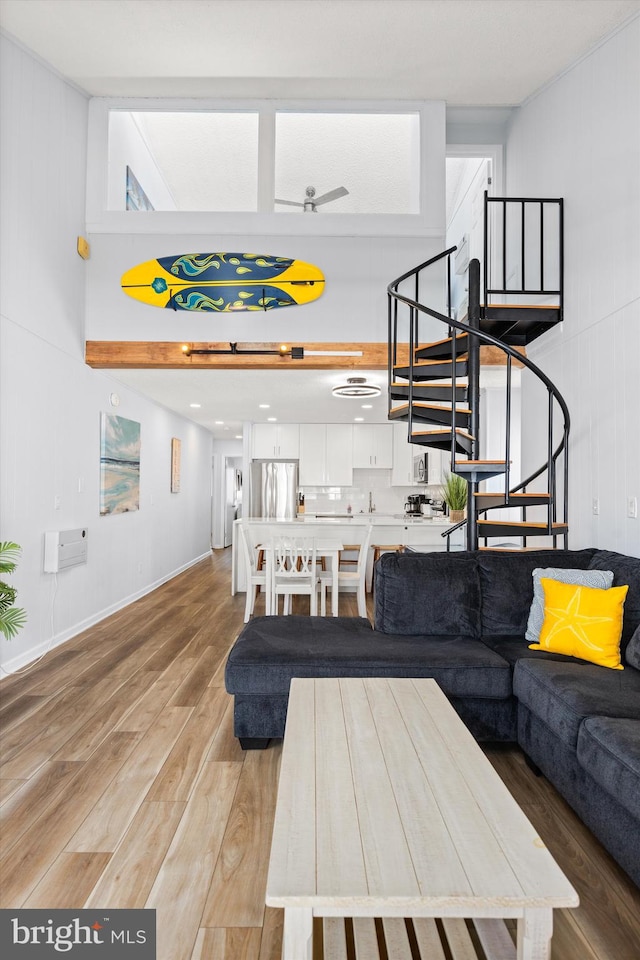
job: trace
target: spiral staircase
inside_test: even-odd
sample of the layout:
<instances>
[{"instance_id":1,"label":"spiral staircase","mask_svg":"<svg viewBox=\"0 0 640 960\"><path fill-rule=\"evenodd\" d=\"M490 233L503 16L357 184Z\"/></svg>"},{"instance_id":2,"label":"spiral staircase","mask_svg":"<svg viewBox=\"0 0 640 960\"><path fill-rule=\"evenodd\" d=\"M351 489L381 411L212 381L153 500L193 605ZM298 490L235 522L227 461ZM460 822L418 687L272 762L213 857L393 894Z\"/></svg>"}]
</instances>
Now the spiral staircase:
<instances>
[{"instance_id":1,"label":"spiral staircase","mask_svg":"<svg viewBox=\"0 0 640 960\"><path fill-rule=\"evenodd\" d=\"M497 548L526 549L531 538L556 547L560 538L565 549L568 542L568 464L569 410L559 391L542 370L529 360L522 348L563 320L563 204L561 199L494 198L485 194L482 281L480 259L471 260L468 267L468 309L463 317L454 317L451 300L453 260L457 247L451 247L393 281L388 287L389 321L388 382L389 420L407 422L407 440L414 445L448 451L450 471L465 478L468 488L466 519L444 531L449 546L451 534L460 527L466 527L466 549L476 549L481 545ZM522 376L534 376L546 396L544 441L537 468L524 480L511 484L511 444L513 414L514 367L522 367ZM481 371L483 349L499 351L504 387L504 443L500 458L482 460ZM521 444L530 457L537 456L530 444L541 440L521 435ZM436 320L442 325L442 338L425 342L424 332L433 333ZM426 304L425 288L431 302L441 294L446 313ZM493 490L481 489L491 477Z\"/></svg>"}]
</instances>

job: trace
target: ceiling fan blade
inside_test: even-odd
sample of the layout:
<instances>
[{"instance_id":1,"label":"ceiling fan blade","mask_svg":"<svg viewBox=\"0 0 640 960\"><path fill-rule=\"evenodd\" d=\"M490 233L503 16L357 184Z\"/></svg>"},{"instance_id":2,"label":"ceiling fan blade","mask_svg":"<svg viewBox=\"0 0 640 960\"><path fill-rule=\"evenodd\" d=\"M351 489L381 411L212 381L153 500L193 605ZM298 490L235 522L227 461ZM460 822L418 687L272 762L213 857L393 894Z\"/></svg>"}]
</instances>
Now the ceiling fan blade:
<instances>
[{"instance_id":1,"label":"ceiling fan blade","mask_svg":"<svg viewBox=\"0 0 640 960\"><path fill-rule=\"evenodd\" d=\"M303 203L276 198L273 203L279 204L290 205L300 207L304 207Z\"/></svg>"},{"instance_id":2,"label":"ceiling fan blade","mask_svg":"<svg viewBox=\"0 0 640 960\"><path fill-rule=\"evenodd\" d=\"M313 200L315 206L332 201L349 194L349 191L344 187L340 187L328 192Z\"/></svg>"}]
</instances>

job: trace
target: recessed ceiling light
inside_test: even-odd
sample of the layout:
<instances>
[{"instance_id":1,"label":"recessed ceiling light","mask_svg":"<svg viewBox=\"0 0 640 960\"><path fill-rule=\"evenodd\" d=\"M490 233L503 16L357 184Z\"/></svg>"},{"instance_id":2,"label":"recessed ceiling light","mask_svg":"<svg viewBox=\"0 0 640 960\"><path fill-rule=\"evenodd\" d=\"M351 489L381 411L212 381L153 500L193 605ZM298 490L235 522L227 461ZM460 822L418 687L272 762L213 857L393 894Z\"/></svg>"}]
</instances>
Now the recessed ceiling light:
<instances>
[{"instance_id":1,"label":"recessed ceiling light","mask_svg":"<svg viewBox=\"0 0 640 960\"><path fill-rule=\"evenodd\" d=\"M191 403L190 406L192 408L201 408L201 404L199 403Z\"/></svg>"},{"instance_id":2,"label":"recessed ceiling light","mask_svg":"<svg viewBox=\"0 0 640 960\"><path fill-rule=\"evenodd\" d=\"M354 420L356 422L363 422L364 420L364 418L362 417L355 417Z\"/></svg>"},{"instance_id":3,"label":"recessed ceiling light","mask_svg":"<svg viewBox=\"0 0 640 960\"><path fill-rule=\"evenodd\" d=\"M337 397L358 398L379 396L381 392L381 388L376 385L367 383L366 378L358 377L350 377L345 384L337 386L332 389L332 394Z\"/></svg>"},{"instance_id":4,"label":"recessed ceiling light","mask_svg":"<svg viewBox=\"0 0 640 960\"><path fill-rule=\"evenodd\" d=\"M277 420L277 418L275 417L269 417L267 418L268 422L276 422Z\"/></svg>"},{"instance_id":5,"label":"recessed ceiling light","mask_svg":"<svg viewBox=\"0 0 640 960\"><path fill-rule=\"evenodd\" d=\"M242 439L242 435L241 434L239 435L235 435L235 439L239 439L240 440Z\"/></svg>"},{"instance_id":6,"label":"recessed ceiling light","mask_svg":"<svg viewBox=\"0 0 640 960\"><path fill-rule=\"evenodd\" d=\"M224 421L215 420L215 425L223 425Z\"/></svg>"},{"instance_id":7,"label":"recessed ceiling light","mask_svg":"<svg viewBox=\"0 0 640 960\"><path fill-rule=\"evenodd\" d=\"M362 404L362 409L372 409L373 404Z\"/></svg>"},{"instance_id":8,"label":"recessed ceiling light","mask_svg":"<svg viewBox=\"0 0 640 960\"><path fill-rule=\"evenodd\" d=\"M258 405L260 409L268 409L270 406L271 405L266 403L262 403Z\"/></svg>"}]
</instances>

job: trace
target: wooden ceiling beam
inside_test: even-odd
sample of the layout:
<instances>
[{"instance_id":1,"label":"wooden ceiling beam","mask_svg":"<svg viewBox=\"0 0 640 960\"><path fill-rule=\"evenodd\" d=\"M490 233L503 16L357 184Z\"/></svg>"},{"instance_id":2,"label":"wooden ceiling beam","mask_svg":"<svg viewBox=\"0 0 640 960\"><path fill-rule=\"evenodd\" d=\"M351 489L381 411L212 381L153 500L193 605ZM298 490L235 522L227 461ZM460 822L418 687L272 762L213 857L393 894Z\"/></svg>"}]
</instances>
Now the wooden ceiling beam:
<instances>
[{"instance_id":1,"label":"wooden ceiling beam","mask_svg":"<svg viewBox=\"0 0 640 960\"><path fill-rule=\"evenodd\" d=\"M387 342L342 342L288 343L286 347L303 347L304 359L293 359L289 356L234 353L208 354L189 353L184 350L229 350L230 342L196 342L118 341L86 341L85 362L95 369L270 369L336 369L387 369ZM504 365L507 357L497 347L481 347L481 365ZM238 350L279 350L281 342L244 342L237 345ZM408 363L407 345L399 345L397 363L403 365ZM523 354L525 348L518 348Z\"/></svg>"},{"instance_id":2,"label":"wooden ceiling beam","mask_svg":"<svg viewBox=\"0 0 640 960\"><path fill-rule=\"evenodd\" d=\"M125 369L129 368L186 369L381 369L387 368L387 343L308 343L287 343L287 347L303 347L304 359L293 359L289 356L232 353L208 354L186 353L185 346L191 350L229 350L230 342L183 342L101 341L86 341L85 362L93 368ZM242 342L237 344L238 350L280 350L281 342Z\"/></svg>"}]
</instances>

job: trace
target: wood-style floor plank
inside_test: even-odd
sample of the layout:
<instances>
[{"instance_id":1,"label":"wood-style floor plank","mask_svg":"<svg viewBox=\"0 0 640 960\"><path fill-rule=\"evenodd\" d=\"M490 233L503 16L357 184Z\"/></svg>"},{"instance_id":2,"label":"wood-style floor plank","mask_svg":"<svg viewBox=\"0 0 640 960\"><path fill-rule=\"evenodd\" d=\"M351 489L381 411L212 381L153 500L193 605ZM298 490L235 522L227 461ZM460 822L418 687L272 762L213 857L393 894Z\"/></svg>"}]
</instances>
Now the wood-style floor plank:
<instances>
[{"instance_id":1,"label":"wood-style floor plank","mask_svg":"<svg viewBox=\"0 0 640 960\"><path fill-rule=\"evenodd\" d=\"M199 705L193 708L193 712L182 733L152 784L147 795L146 800L185 801L189 798L192 788L224 715L228 698L225 692L209 687L210 693L205 689L207 695Z\"/></svg>"},{"instance_id":2,"label":"wood-style floor plank","mask_svg":"<svg viewBox=\"0 0 640 960\"><path fill-rule=\"evenodd\" d=\"M259 960L262 929L258 928L201 928L190 960L236 960Z\"/></svg>"},{"instance_id":3,"label":"wood-style floor plank","mask_svg":"<svg viewBox=\"0 0 640 960\"><path fill-rule=\"evenodd\" d=\"M83 905L87 907L139 909L143 908L184 812L185 803L165 802L143 802L140 807L121 843Z\"/></svg>"},{"instance_id":4,"label":"wood-style floor plank","mask_svg":"<svg viewBox=\"0 0 640 960\"><path fill-rule=\"evenodd\" d=\"M110 853L62 853L54 862L52 866L24 903L24 908L39 909L81 909L89 893L107 866L111 858Z\"/></svg>"},{"instance_id":5,"label":"wood-style floor plank","mask_svg":"<svg viewBox=\"0 0 640 960\"><path fill-rule=\"evenodd\" d=\"M150 730L145 733L80 827L69 841L66 848L67 852L115 851L137 810L192 713L191 708L172 707L165 710Z\"/></svg>"},{"instance_id":6,"label":"wood-style floor plank","mask_svg":"<svg viewBox=\"0 0 640 960\"><path fill-rule=\"evenodd\" d=\"M74 637L19 674L0 680L0 729L3 740L3 777L0 781L0 901L2 906L157 908L160 960L281 960L282 911L263 906L281 747L276 741L265 751L244 753L233 735L233 705L223 686L227 652L243 625L244 595L230 596L230 550L220 550L149 594ZM556 912L552 960L639 960L640 892L543 777L534 777L516 746L484 749L582 898L578 910ZM340 615L357 616L355 595L340 597ZM258 599L256 615L264 613L263 598ZM70 849L83 838L82 850Z\"/></svg>"},{"instance_id":7,"label":"wood-style floor plank","mask_svg":"<svg viewBox=\"0 0 640 960\"><path fill-rule=\"evenodd\" d=\"M95 807L102 793L135 747L140 736L130 733L113 733L103 744L98 754L90 763L84 764L82 770L69 782L59 798L45 808L32 827L19 841L11 845L7 854L0 858L0 907L17 907L21 906L83 821Z\"/></svg>"},{"instance_id":8,"label":"wood-style floor plank","mask_svg":"<svg viewBox=\"0 0 640 960\"><path fill-rule=\"evenodd\" d=\"M12 845L20 840L24 833L34 825L46 807L53 804L72 779L82 770L84 765L80 763L51 760L42 765L30 779L21 781L22 786L0 810L0 854L5 854Z\"/></svg>"},{"instance_id":9,"label":"wood-style floor plank","mask_svg":"<svg viewBox=\"0 0 640 960\"><path fill-rule=\"evenodd\" d=\"M0 779L0 807L4 805L23 785L29 781L23 780L16 780Z\"/></svg>"},{"instance_id":10,"label":"wood-style floor plank","mask_svg":"<svg viewBox=\"0 0 640 960\"><path fill-rule=\"evenodd\" d=\"M157 912L157 960L188 960L192 953L205 901L232 807L242 765L229 763L209 763L204 765L168 852L159 871L146 903L146 907L155 908Z\"/></svg>"},{"instance_id":11,"label":"wood-style floor plank","mask_svg":"<svg viewBox=\"0 0 640 960\"><path fill-rule=\"evenodd\" d=\"M267 874L276 798L281 744L264 751L251 751L244 762L233 806L229 818L219 859L214 872L204 912L202 925L208 927L250 927L260 925L263 917Z\"/></svg>"}]
</instances>

